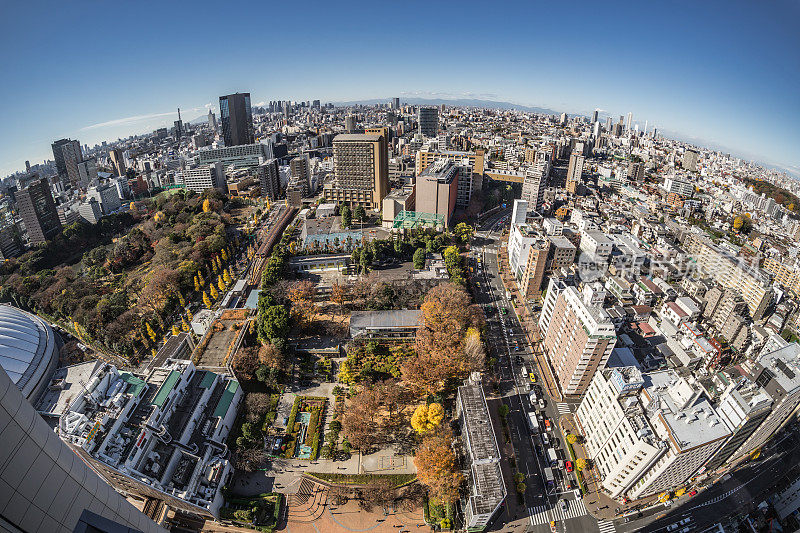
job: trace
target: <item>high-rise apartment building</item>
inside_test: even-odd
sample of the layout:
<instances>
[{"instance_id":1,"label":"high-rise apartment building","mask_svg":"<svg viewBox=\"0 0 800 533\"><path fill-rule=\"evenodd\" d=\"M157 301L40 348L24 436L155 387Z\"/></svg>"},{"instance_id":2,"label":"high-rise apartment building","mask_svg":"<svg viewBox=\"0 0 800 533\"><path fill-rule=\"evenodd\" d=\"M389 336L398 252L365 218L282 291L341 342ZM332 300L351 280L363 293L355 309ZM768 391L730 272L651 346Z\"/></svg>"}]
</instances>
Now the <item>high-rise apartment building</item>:
<instances>
[{"instance_id":1,"label":"high-rise apartment building","mask_svg":"<svg viewBox=\"0 0 800 533\"><path fill-rule=\"evenodd\" d=\"M566 181L566 188L568 192L575 194L579 192L584 164L584 157L581 151L575 150L571 154L568 166Z\"/></svg>"},{"instance_id":2,"label":"high-rise apartment building","mask_svg":"<svg viewBox=\"0 0 800 533\"><path fill-rule=\"evenodd\" d=\"M345 119L345 129L346 133L350 133L351 134L356 133L356 129L357 123L355 115L348 115Z\"/></svg>"},{"instance_id":3,"label":"high-rise apartment building","mask_svg":"<svg viewBox=\"0 0 800 533\"><path fill-rule=\"evenodd\" d=\"M29 241L33 244L41 244L57 235L61 228L61 224L59 220L52 194L47 179L43 178L38 181L32 183L22 190L16 193L18 209L28 234Z\"/></svg>"},{"instance_id":4,"label":"high-rise apartment building","mask_svg":"<svg viewBox=\"0 0 800 533\"><path fill-rule=\"evenodd\" d=\"M280 175L279 171L278 160L273 158L258 166L258 173L261 186L261 196L266 197L272 200L279 198L280 194Z\"/></svg>"},{"instance_id":5,"label":"high-rise apartment building","mask_svg":"<svg viewBox=\"0 0 800 533\"><path fill-rule=\"evenodd\" d=\"M112 164L114 172L116 176L125 176L126 172L126 168L123 151L118 148L110 150L109 154Z\"/></svg>"},{"instance_id":6,"label":"high-rise apartment building","mask_svg":"<svg viewBox=\"0 0 800 533\"><path fill-rule=\"evenodd\" d=\"M432 107L424 107L420 106L418 109L418 132L425 137L431 138L438 136L438 108Z\"/></svg>"},{"instance_id":7,"label":"high-rise apartment building","mask_svg":"<svg viewBox=\"0 0 800 533\"><path fill-rule=\"evenodd\" d=\"M238 93L219 97L220 112L221 116L224 142L227 147L240 145L253 144L255 140L250 97L250 93Z\"/></svg>"},{"instance_id":8,"label":"high-rise apartment building","mask_svg":"<svg viewBox=\"0 0 800 533\"><path fill-rule=\"evenodd\" d=\"M534 211L539 211L542 207L544 196L544 192L547 186L549 176L552 166L551 160L552 156L552 151L548 148L537 150L534 156L533 164L525 169L525 174L523 180L521 199L527 202L530 209Z\"/></svg>"},{"instance_id":9,"label":"high-rise apartment building","mask_svg":"<svg viewBox=\"0 0 800 533\"><path fill-rule=\"evenodd\" d=\"M310 164L308 155L305 154L294 158L290 161L290 175L292 179L303 183L306 189L308 189L311 181Z\"/></svg>"},{"instance_id":10,"label":"high-rise apartment building","mask_svg":"<svg viewBox=\"0 0 800 533\"><path fill-rule=\"evenodd\" d=\"M731 289L741 294L748 307L752 320L760 320L772 299L772 284L768 275L756 265L744 262L741 258L733 256L718 248L707 236L689 232L684 239L684 245L687 252L694 260L698 271L703 275L709 276L725 289Z\"/></svg>"},{"instance_id":11,"label":"high-rise apartment building","mask_svg":"<svg viewBox=\"0 0 800 533\"><path fill-rule=\"evenodd\" d=\"M379 210L383 199L388 192L388 151L387 142L384 136L371 134L340 134L333 139L335 181L325 185L324 196L327 202L344 202L351 205L360 204L369 209Z\"/></svg>"},{"instance_id":12,"label":"high-rise apartment building","mask_svg":"<svg viewBox=\"0 0 800 533\"><path fill-rule=\"evenodd\" d=\"M547 318L548 322L543 328L544 311L540 319L540 330L544 335L543 344L545 352L550 360L563 393L569 396L579 396L585 392L593 376L598 369L604 367L613 349L617 339L615 328L608 313L600 307L587 305L574 287L568 286L562 291L548 290L543 307L551 307L552 311Z\"/></svg>"}]
</instances>

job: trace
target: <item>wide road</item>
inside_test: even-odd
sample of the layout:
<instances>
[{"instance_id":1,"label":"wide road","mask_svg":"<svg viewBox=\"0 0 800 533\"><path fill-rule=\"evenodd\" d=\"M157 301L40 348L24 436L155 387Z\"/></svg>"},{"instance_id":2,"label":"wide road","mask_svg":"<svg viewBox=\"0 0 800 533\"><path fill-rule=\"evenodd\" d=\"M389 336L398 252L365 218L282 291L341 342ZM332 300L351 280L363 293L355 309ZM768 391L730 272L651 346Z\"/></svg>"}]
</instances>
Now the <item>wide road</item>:
<instances>
[{"instance_id":1,"label":"wide road","mask_svg":"<svg viewBox=\"0 0 800 533\"><path fill-rule=\"evenodd\" d=\"M559 468L553 468L557 484L548 488L542 471L550 463L540 436L532 433L528 423L528 413L535 412L550 420L553 428L546 433L559 459L565 459L564 438L556 427L559 416L575 410L575 404L553 402L541 387L533 387L547 403L543 411L531 405L528 395L529 379L523 375L522 364L530 372L538 373L531 351L499 277L497 255L503 228L507 225L510 210L505 210L488 218L478 229L469 261L471 279L476 300L483 308L487 317L489 356L498 358L497 374L503 403L509 406L509 429L517 470L526 474L525 506L529 514L524 519L508 515L505 509L489 528L494 531L514 531L549 532L552 519L558 532L656 532L679 531L687 527L692 531L704 531L727 516L753 508L763 501L781 481L800 474L800 437L795 426L785 429L762 453L760 458L691 497L686 495L666 506L660 504L635 515L614 520L597 520L586 512L581 500L573 494L574 478ZM566 500L567 510L562 513L560 499ZM511 503L516 495L507 495ZM537 375L537 384L541 384L541 377Z\"/></svg>"},{"instance_id":2,"label":"wide road","mask_svg":"<svg viewBox=\"0 0 800 533\"><path fill-rule=\"evenodd\" d=\"M503 403L509 407L509 434L514 451L516 470L526 475L525 508L527 512L525 517L508 516L505 509L490 528L496 531L533 531L550 532L550 520L555 522L556 530L562 532L595 532L610 533L615 530L610 521L600 524L588 514L580 497L576 496L574 475L565 471L563 461L568 459L564 447L564 440L557 427L558 416L570 410L568 405L552 401L540 386L541 378L536 376L536 383L532 385L529 375L538 373L532 360L531 349L503 288L498 271L497 252L503 228L511 211L506 210L489 218L478 229L469 260L469 264L476 301L482 306L487 317L488 343L491 348L490 357L497 357L498 363L496 371L499 379L499 390ZM559 462L553 468L554 483L547 483L544 468L551 468L548 448L553 448ZM529 394L531 388L543 399L546 408L532 405ZM529 419L529 412L537 417L537 427L533 431ZM516 494L508 494L509 508L513 508ZM548 446L543 445L541 433L546 433ZM550 423L550 430L545 430L545 419Z\"/></svg>"}]
</instances>

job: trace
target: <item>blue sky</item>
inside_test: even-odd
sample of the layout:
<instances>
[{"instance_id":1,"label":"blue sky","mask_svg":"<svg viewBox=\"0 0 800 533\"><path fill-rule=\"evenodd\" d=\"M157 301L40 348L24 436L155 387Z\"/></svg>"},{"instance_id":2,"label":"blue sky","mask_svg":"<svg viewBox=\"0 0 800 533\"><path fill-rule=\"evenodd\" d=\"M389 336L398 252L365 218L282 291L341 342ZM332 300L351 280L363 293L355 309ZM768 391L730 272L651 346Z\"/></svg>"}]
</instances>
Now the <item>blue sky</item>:
<instances>
[{"instance_id":1,"label":"blue sky","mask_svg":"<svg viewBox=\"0 0 800 533\"><path fill-rule=\"evenodd\" d=\"M597 107L617 116L632 111L635 118L657 128L721 145L751 158L800 169L800 18L800 1L768 2L451 2L372 2L239 3L231 2L5 2L0 25L3 119L0 131L0 176L52 156L50 142L68 136L90 145L173 123L177 106L187 121L205 113L205 105L217 105L219 94L249 90L254 102L280 99L338 101L426 94L479 97L587 114Z\"/></svg>"}]
</instances>

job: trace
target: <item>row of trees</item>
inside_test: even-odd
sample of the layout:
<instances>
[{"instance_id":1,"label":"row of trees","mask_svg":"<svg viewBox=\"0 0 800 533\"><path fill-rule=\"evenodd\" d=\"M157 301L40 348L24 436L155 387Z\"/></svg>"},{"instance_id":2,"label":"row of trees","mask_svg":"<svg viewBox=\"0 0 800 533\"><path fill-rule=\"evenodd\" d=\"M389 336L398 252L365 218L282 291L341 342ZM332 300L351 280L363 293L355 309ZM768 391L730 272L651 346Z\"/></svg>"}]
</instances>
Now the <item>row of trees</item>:
<instances>
[{"instance_id":1,"label":"row of trees","mask_svg":"<svg viewBox=\"0 0 800 533\"><path fill-rule=\"evenodd\" d=\"M210 263L227 247L226 235L230 217L226 212L203 211L202 202L208 198L219 208L226 199L214 190L200 196L190 193L159 196L151 202L147 213L129 213L104 217L96 226L79 222L69 226L51 242L0 266L0 299L55 318L71 325L85 340L98 343L110 351L132 358L153 340L146 323L155 333L165 331L172 322L171 318L181 305L181 298L195 289L195 275L202 272L210 282L218 283L215 276L225 277L220 269L215 275Z\"/></svg>"}]
</instances>

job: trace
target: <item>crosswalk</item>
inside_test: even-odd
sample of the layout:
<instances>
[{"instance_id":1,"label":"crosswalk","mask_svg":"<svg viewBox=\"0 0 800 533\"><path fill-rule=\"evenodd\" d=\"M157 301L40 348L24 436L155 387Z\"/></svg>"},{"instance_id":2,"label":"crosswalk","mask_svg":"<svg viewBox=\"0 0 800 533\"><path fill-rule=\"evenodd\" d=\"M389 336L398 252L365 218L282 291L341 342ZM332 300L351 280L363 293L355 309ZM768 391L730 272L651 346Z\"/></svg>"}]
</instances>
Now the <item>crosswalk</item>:
<instances>
[{"instance_id":1,"label":"crosswalk","mask_svg":"<svg viewBox=\"0 0 800 533\"><path fill-rule=\"evenodd\" d=\"M616 529L612 521L605 520L598 520L598 526L600 533L616 533Z\"/></svg>"},{"instance_id":2,"label":"crosswalk","mask_svg":"<svg viewBox=\"0 0 800 533\"><path fill-rule=\"evenodd\" d=\"M556 405L559 414L562 415L571 413L571 410L569 404L560 402L559 401Z\"/></svg>"},{"instance_id":3,"label":"crosswalk","mask_svg":"<svg viewBox=\"0 0 800 533\"><path fill-rule=\"evenodd\" d=\"M581 499L575 500L567 500L567 507L566 511L562 511L561 506L557 504L554 508L547 505L538 506L529 509L531 525L536 525L548 523L551 521L562 521L573 518L577 518L588 513Z\"/></svg>"}]
</instances>

